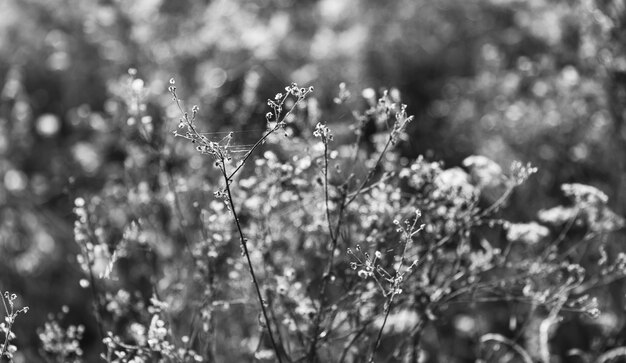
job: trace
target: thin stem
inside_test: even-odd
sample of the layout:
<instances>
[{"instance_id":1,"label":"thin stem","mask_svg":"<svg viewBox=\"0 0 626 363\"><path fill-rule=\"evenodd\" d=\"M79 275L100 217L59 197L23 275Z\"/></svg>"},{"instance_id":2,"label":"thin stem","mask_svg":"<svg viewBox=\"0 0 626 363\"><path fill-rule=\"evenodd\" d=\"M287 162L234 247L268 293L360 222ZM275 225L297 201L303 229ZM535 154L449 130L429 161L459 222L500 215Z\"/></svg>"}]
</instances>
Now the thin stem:
<instances>
[{"instance_id":1,"label":"thin stem","mask_svg":"<svg viewBox=\"0 0 626 363\"><path fill-rule=\"evenodd\" d=\"M309 350L309 362L314 362L316 354L316 347L319 336L319 331L324 310L327 304L326 290L327 290L332 268L334 261L334 251L336 250L338 239L338 230L341 223L341 216L345 205L343 199L342 201L339 213L340 217L337 223L334 235L335 238L331 241L331 249L327 264L323 275L322 284L320 291L320 304L316 316L313 329L313 335Z\"/></svg>"},{"instance_id":2,"label":"thin stem","mask_svg":"<svg viewBox=\"0 0 626 363\"><path fill-rule=\"evenodd\" d=\"M329 203L328 180L328 141L324 139L323 145L324 143L324 167L323 171L324 177L324 183L325 205L327 222L329 233L331 240L335 240L333 234L331 218L330 213Z\"/></svg>"},{"instance_id":3,"label":"thin stem","mask_svg":"<svg viewBox=\"0 0 626 363\"><path fill-rule=\"evenodd\" d=\"M275 326L278 326L278 322L275 311L274 310L272 304L273 301L270 293L268 300L269 314L270 315ZM282 351L287 355L287 359L290 363L291 361L286 347L285 349L285 344L282 337L281 333L279 329L277 329L277 340L278 344L282 349ZM268 328L269 330L269 325Z\"/></svg>"},{"instance_id":4,"label":"thin stem","mask_svg":"<svg viewBox=\"0 0 626 363\"><path fill-rule=\"evenodd\" d=\"M391 308L395 294L393 291L390 295L389 299L386 304L385 309L385 314L383 322L378 332L376 341L373 349L368 360L369 363L373 363L374 362L374 358L376 351L380 344L382 337L383 331L387 321L390 314Z\"/></svg>"},{"instance_id":5,"label":"thin stem","mask_svg":"<svg viewBox=\"0 0 626 363\"><path fill-rule=\"evenodd\" d=\"M83 244L80 248L84 258L87 262L88 272L89 278L90 290L93 296L94 300L95 317L100 338L101 341L105 336L104 331L101 311L102 307L100 299L100 295L96 284L96 280L93 271L92 267L94 262L90 256L87 246L86 242L83 242ZM96 240L96 237L92 233L91 227L85 229L91 239Z\"/></svg>"},{"instance_id":6,"label":"thin stem","mask_svg":"<svg viewBox=\"0 0 626 363\"><path fill-rule=\"evenodd\" d=\"M174 211L176 215L180 222L178 226L179 231L182 237L184 245L193 261L197 264L198 258L194 255L193 250L190 243L190 239L188 236L188 221L185 219L177 192L175 187L173 178L170 173L165 173L167 176L167 180L168 188L173 195L173 199Z\"/></svg>"},{"instance_id":7,"label":"thin stem","mask_svg":"<svg viewBox=\"0 0 626 363\"><path fill-rule=\"evenodd\" d=\"M424 317L423 315L420 315L417 323L413 329L411 335L409 335L412 339L411 363L418 363L420 356L420 349L422 330L425 324Z\"/></svg>"},{"instance_id":8,"label":"thin stem","mask_svg":"<svg viewBox=\"0 0 626 363\"><path fill-rule=\"evenodd\" d=\"M92 270L91 261L89 261L89 270L90 286L93 297L94 298L95 316L97 323L98 331L101 339L103 339L105 335L104 334L102 318L101 313L101 306L99 294L96 285L96 281Z\"/></svg>"},{"instance_id":9,"label":"thin stem","mask_svg":"<svg viewBox=\"0 0 626 363\"><path fill-rule=\"evenodd\" d=\"M349 195L349 198L345 204L348 205L354 201L358 196L373 176L378 166L381 162L386 152L391 144L393 140L392 134L390 134L385 145L378 158L375 164L369 171L366 177L357 189L357 190Z\"/></svg>"},{"instance_id":10,"label":"thin stem","mask_svg":"<svg viewBox=\"0 0 626 363\"><path fill-rule=\"evenodd\" d=\"M243 233L241 225L238 218L235 206L233 202L232 194L230 188L230 180L228 175L226 172L226 167L224 158L220 158L221 164L220 168L225 182L225 187L227 194L229 203L241 242L242 247L249 269L261 308L267 328L271 342L273 346L278 362L282 363L281 353L276 342L271 328L271 324L256 276L254 270L247 245L247 241Z\"/></svg>"},{"instance_id":11,"label":"thin stem","mask_svg":"<svg viewBox=\"0 0 626 363\"><path fill-rule=\"evenodd\" d=\"M215 286L215 267L209 256L204 258L208 258L207 267L205 278L207 282L207 290L205 296L197 310L210 306L209 314L207 318L208 322L208 329L207 334L209 338L204 348L205 354L206 352L208 362L215 362L216 342L216 331L214 321L214 308L216 301L214 300L216 287ZM206 227L202 221L201 214L198 214L200 225L200 230L203 240L208 241L210 240L208 236ZM194 341L190 338L190 342Z\"/></svg>"},{"instance_id":12,"label":"thin stem","mask_svg":"<svg viewBox=\"0 0 626 363\"><path fill-rule=\"evenodd\" d=\"M346 343L343 349L342 353L338 362L342 363L344 362L348 352L353 345L355 344L358 339L367 329L367 328L372 321L373 320L367 321L369 322L364 323L360 330L358 331L350 341Z\"/></svg>"},{"instance_id":13,"label":"thin stem","mask_svg":"<svg viewBox=\"0 0 626 363\"><path fill-rule=\"evenodd\" d=\"M334 232L333 231L329 203L328 180L328 139L324 138L323 140L324 148L324 168L323 172L324 176L324 182L325 204L328 230L331 240L331 246L330 253L323 277L320 292L320 305L314 323L312 340L309 349L309 355L308 353L309 362L314 362L316 355L316 347L319 336L319 331L323 313L323 311L327 302L326 296L326 292L334 260L334 256L337 246L343 211L346 205L345 200L345 194L342 196L337 223Z\"/></svg>"},{"instance_id":14,"label":"thin stem","mask_svg":"<svg viewBox=\"0 0 626 363\"><path fill-rule=\"evenodd\" d=\"M555 241L547 246L541 256L542 261L546 260L550 256L551 249L555 249L564 241L566 237L568 232L570 231L579 215L580 211L577 207L576 212L567 223L561 231ZM562 256L566 256L570 253L582 242L586 241L588 237L594 237L586 235L579 241L571 246Z\"/></svg>"},{"instance_id":15,"label":"thin stem","mask_svg":"<svg viewBox=\"0 0 626 363\"><path fill-rule=\"evenodd\" d=\"M485 217L499 209L506 200L508 199L515 188L515 185L510 185L506 190L494 203L477 216L475 220L477 221Z\"/></svg>"}]
</instances>

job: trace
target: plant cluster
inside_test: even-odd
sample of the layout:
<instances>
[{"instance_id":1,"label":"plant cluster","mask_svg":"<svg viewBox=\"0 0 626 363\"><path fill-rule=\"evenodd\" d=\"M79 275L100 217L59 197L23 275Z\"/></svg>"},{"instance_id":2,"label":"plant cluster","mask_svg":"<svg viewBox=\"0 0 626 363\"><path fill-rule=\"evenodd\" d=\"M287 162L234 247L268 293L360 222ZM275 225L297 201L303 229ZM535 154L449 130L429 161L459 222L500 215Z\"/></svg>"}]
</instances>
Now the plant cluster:
<instances>
[{"instance_id":1,"label":"plant cluster","mask_svg":"<svg viewBox=\"0 0 626 363\"><path fill-rule=\"evenodd\" d=\"M607 236L624 226L624 220L607 206L608 197L593 186L565 183L563 193L572 203L541 211L536 222L512 222L500 216L514 192L538 171L529 164L514 162L507 172L485 156L469 156L460 167L447 168L440 162L401 158L397 147L410 139L405 131L413 117L408 115L397 90L377 92L367 88L362 94L368 108L353 112L355 122L349 129L321 121L312 89L292 84L266 102L270 108L257 141L242 144L241 131L205 132L207 125L197 105L186 111L172 78L168 91L180 116L177 124L156 124L142 113L143 84L131 70L129 81L129 121L126 127L136 128L125 168L128 178L109 187L108 194L75 198L75 238L80 252L76 258L85 275L79 285L91 291L97 327L103 344L101 358L108 362L212 362L227 359L290 362L415 362L424 359L447 359L435 343L436 332L449 324L477 348L464 353L486 361L500 361L510 354L526 361L551 359L550 340L562 321L600 318L602 304L592 293L593 287L625 277L626 257L609 258ZM46 353L58 361L80 361L79 342L84 328L71 326L64 330L52 321L40 332ZM505 330L473 315L484 314L490 306L510 315L510 326ZM334 107L349 107L350 93L342 84ZM188 160L171 167L177 152L183 153ZM188 141L189 148L166 135L171 133ZM371 123L378 131L371 135L364 132ZM149 167L158 171L136 173L136 169ZM589 245L598 245L601 255L595 255Z\"/></svg>"}]
</instances>

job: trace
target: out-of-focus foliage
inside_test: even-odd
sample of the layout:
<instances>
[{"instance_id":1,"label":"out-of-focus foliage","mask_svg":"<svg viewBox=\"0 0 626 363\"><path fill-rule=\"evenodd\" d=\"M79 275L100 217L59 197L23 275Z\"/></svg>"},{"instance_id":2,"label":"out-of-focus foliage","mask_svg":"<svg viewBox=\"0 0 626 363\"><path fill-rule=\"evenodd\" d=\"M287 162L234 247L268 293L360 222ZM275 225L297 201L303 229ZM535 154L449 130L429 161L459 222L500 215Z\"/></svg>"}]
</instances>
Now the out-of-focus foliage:
<instances>
[{"instance_id":1,"label":"out-of-focus foliage","mask_svg":"<svg viewBox=\"0 0 626 363\"><path fill-rule=\"evenodd\" d=\"M505 336L531 352L544 353L539 326L553 317L541 305L499 301L462 306L444 279L455 274L446 267L498 276L493 248L518 257L515 269L538 272L514 287L533 302L564 292L552 290L580 271L554 265L559 260L584 267L593 279L565 288L574 297L591 290L603 312L594 322L569 314L549 335L549 354L564 361L577 354L587 360L624 343L624 288L618 276L623 264L623 224L626 202L626 6L623 0L587 1L445 0L441 1L149 0L3 0L0 5L0 291L15 291L31 309L15 323L16 362L55 359L95 361L101 352L113 354L118 340L167 352L169 343L196 349L187 329L205 318L216 325L207 328L215 347L193 353L206 357L216 352L218 361L248 358L263 345L250 295L246 266L240 257L231 216L212 194L222 186L212 160L172 136L181 114L168 93L168 80L174 75L187 107L196 103L201 111L197 123L216 143L233 130L233 150L239 157L266 129L266 100L292 81L317 89L286 130L294 138L270 141L243 173L236 196L255 241L255 261L271 269L262 273L265 288L297 310L291 321L282 310L289 331L314 309L326 237L323 197L317 184L319 148L311 139L315 124L325 120L334 133L339 166L352 166L361 179L371 165L355 163L376 155L390 125L366 112L358 120L361 152L351 160L354 114L375 106L381 88L390 88L390 98L408 104L408 113L415 115L406 138L382 161L384 171L396 172L387 184L368 190L347 213L340 248L368 245L370 254L395 234L394 218L404 219L416 208L422 209L425 245L457 238L467 246L440 250L441 266L426 260L432 275L411 282L404 289L418 293L392 310L380 351L387 357L409 322L417 322L428 305L423 296L447 306L445 311L429 311L421 345L431 361L468 361L487 352L495 342L508 347ZM540 172L512 192L501 177L514 160L530 161ZM509 224L495 219L491 230L471 219L496 203ZM334 269L340 281L350 281L349 258L342 255ZM373 316L382 312L380 295L361 307ZM334 103L340 81L351 94L342 105ZM103 349L99 319L114 332ZM162 329L167 323L180 341L168 343ZM523 256L541 256L546 265L529 265ZM419 206L402 204L413 197L395 193L418 194ZM339 186L345 176L334 175L329 184ZM496 333L479 346L480 334ZM129 80L127 69L137 68L137 76ZM571 310L594 305L583 301ZM504 193L509 204L497 204ZM360 284L352 292L367 293Z\"/></svg>"}]
</instances>

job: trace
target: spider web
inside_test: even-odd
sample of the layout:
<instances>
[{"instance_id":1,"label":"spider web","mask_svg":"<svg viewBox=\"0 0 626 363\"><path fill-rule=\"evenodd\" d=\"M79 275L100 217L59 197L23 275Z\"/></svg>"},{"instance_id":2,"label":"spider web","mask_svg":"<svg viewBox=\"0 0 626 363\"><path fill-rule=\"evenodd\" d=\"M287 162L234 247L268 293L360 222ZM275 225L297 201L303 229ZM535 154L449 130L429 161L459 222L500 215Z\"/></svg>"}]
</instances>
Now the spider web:
<instances>
[{"instance_id":1,"label":"spider web","mask_svg":"<svg viewBox=\"0 0 626 363\"><path fill-rule=\"evenodd\" d=\"M252 148L256 142L262 135L265 129L244 129L246 130L234 131L202 132L198 133L207 138L209 141L217 143L226 148L231 155L236 158L244 157Z\"/></svg>"}]
</instances>

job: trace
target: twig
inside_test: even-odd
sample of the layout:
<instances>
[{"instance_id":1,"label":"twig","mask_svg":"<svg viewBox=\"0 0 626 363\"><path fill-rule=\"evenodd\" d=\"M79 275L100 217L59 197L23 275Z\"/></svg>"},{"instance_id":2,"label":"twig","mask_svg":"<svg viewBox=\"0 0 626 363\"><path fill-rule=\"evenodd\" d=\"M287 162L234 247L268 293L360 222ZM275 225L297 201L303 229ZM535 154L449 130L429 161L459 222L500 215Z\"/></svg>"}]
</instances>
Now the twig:
<instances>
[{"instance_id":1,"label":"twig","mask_svg":"<svg viewBox=\"0 0 626 363\"><path fill-rule=\"evenodd\" d=\"M271 342L275 352L278 362L282 363L281 353L275 340L271 327L270 321L260 289L254 270L248 249L247 240L244 236L240 222L233 201L232 194L230 188L230 180L226 170L225 159L222 157L220 167L225 183L225 188L230 206L240 239L242 248L247 262L250 274L252 278L259 301Z\"/></svg>"},{"instance_id":2,"label":"twig","mask_svg":"<svg viewBox=\"0 0 626 363\"><path fill-rule=\"evenodd\" d=\"M382 323L377 335L377 338L369 358L368 361L369 363L373 363L375 354L380 344L382 337L383 332L391 310L391 307L395 293L393 290L390 294L389 300L385 304L385 315Z\"/></svg>"},{"instance_id":3,"label":"twig","mask_svg":"<svg viewBox=\"0 0 626 363\"><path fill-rule=\"evenodd\" d=\"M346 205L346 189L342 187L342 192L336 226L334 232L331 217L328 186L329 182L328 177L328 162L329 158L328 151L328 144L332 139L332 134L326 126L321 126L318 123L318 129L316 130L317 136L321 137L324 147L324 166L323 170L324 180L324 192L325 208L328 232L331 239L331 246L329 255L322 279L322 285L320 291L320 302L313 326L313 334L309 349L308 358L309 362L314 362L316 357L316 348L322 318L327 301L326 292L331 273L332 267L334 263L334 255L338 244L339 232L342 222L343 211Z\"/></svg>"},{"instance_id":4,"label":"twig","mask_svg":"<svg viewBox=\"0 0 626 363\"><path fill-rule=\"evenodd\" d=\"M375 164L369 171L365 178L357 189L357 190L350 194L346 203L346 207L353 202L360 194L375 173L385 154L389 147L392 143L393 139L393 134L392 136L391 132L384 147L376 161Z\"/></svg>"}]
</instances>

